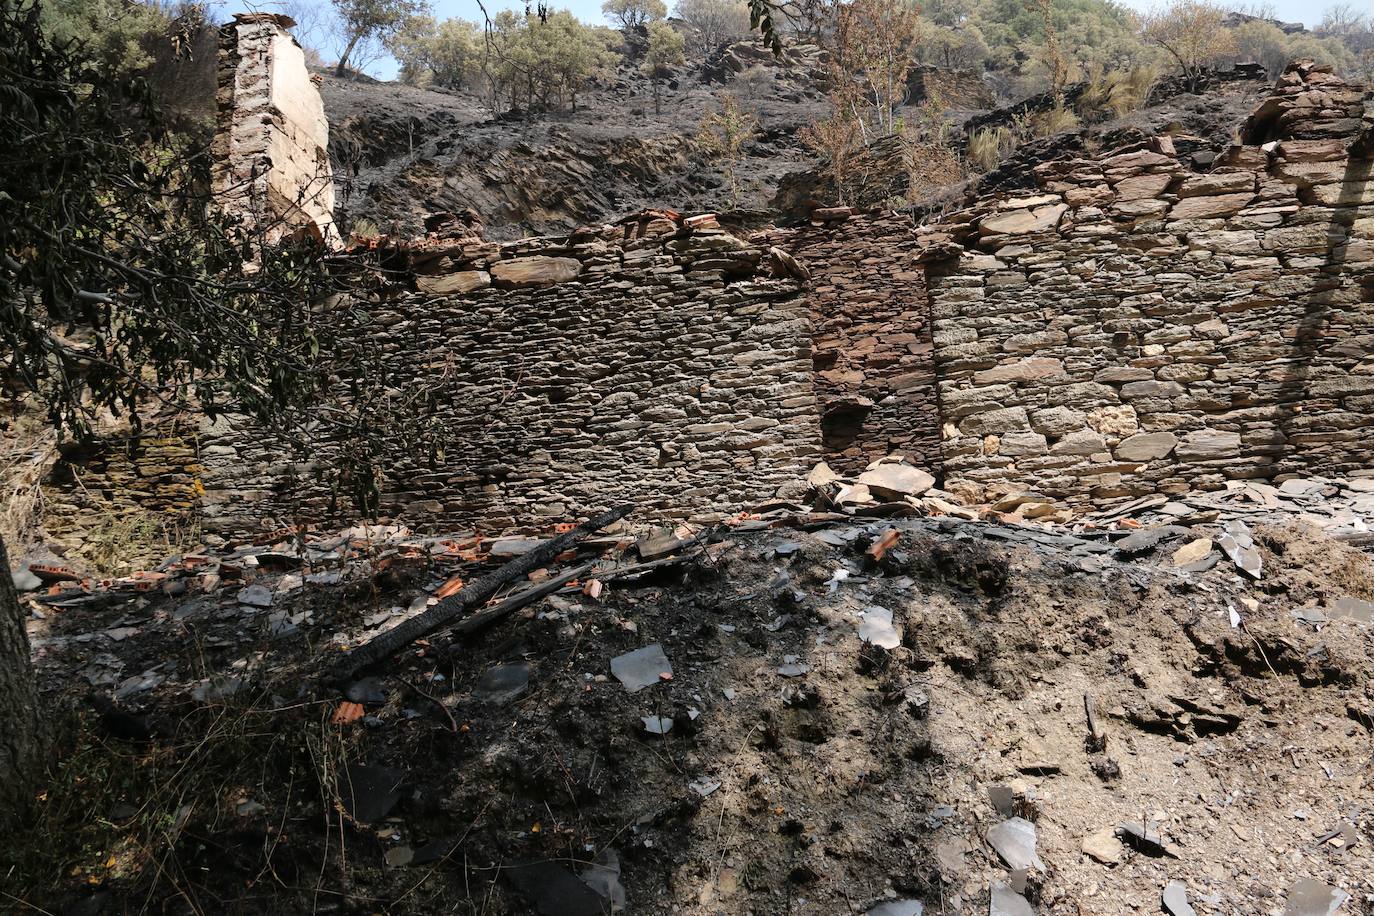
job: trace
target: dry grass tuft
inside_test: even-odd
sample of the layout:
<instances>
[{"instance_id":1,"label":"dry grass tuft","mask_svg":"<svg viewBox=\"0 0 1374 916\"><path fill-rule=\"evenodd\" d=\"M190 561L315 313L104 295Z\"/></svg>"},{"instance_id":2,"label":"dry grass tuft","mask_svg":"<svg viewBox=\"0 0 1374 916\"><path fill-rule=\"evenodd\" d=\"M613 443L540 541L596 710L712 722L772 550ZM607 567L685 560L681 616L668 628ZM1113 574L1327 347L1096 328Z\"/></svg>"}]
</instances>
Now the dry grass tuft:
<instances>
[{"instance_id":1,"label":"dry grass tuft","mask_svg":"<svg viewBox=\"0 0 1374 916\"><path fill-rule=\"evenodd\" d=\"M1000 126L976 130L969 137L966 153L967 162L978 172L988 172L995 168L1015 151L1017 146L1016 135L1008 128Z\"/></svg>"},{"instance_id":2,"label":"dry grass tuft","mask_svg":"<svg viewBox=\"0 0 1374 916\"><path fill-rule=\"evenodd\" d=\"M0 439L0 508L0 536L7 544L12 558L21 555L39 537L43 508L42 484L57 457L56 436L49 426L21 417L14 420Z\"/></svg>"}]
</instances>

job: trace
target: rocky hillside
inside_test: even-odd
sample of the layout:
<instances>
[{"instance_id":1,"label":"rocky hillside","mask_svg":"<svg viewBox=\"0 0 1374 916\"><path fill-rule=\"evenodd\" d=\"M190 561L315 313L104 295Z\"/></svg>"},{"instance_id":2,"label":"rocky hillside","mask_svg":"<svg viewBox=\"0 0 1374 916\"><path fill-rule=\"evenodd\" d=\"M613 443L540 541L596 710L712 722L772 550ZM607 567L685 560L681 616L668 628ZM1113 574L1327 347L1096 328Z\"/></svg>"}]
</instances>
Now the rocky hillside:
<instances>
[{"instance_id":1,"label":"rocky hillside","mask_svg":"<svg viewBox=\"0 0 1374 916\"><path fill-rule=\"evenodd\" d=\"M651 82L630 65L579 99L576 112L492 115L474 95L323 74L323 93L332 128L332 150L346 225L406 235L422 231L424 215L437 211L476 210L492 239L555 233L656 205L686 210L755 212L760 218L804 216L811 208L836 202L813 153L800 143L799 130L828 112L823 52L813 46L790 47L781 61L747 41L730 47L708 63L685 66L662 84L660 113L655 114ZM1067 149L1092 149L1127 131L1171 134L1182 147L1206 157L1230 144L1234 129L1271 83L1260 67L1244 66L1216 75L1197 93L1167 79L1155 85L1144 108L1119 116L1089 110L1086 85L1069 87L1068 106L1082 112L1080 125L1051 137L1024 141L985 177L967 153L970 134L997 129L1024 134L1026 122L1050 106L1049 95L1032 97L1005 108L991 109L992 95L979 74L923 68L913 71L905 120L918 122L917 109L933 92L951 129L944 146L919 145L919 155L892 137L866 151L861 169L868 178L860 204L928 203L956 195L970 178L986 187L1016 187L1030 179L1034 165ZM708 155L699 141L703 121L720 110L726 92L757 120L757 128L735 169L738 184L732 186L724 163Z\"/></svg>"},{"instance_id":2,"label":"rocky hillside","mask_svg":"<svg viewBox=\"0 0 1374 916\"><path fill-rule=\"evenodd\" d=\"M686 68L661 86L661 114L655 114L651 83L630 66L579 98L576 112L546 113L527 119L515 113L493 118L472 95L324 75L323 94L332 129L332 148L346 221L367 220L384 232L419 232L424 214L439 210L477 210L493 238L555 232L654 204L701 209L763 206L771 198L781 175L810 166L811 156L797 142L797 129L824 113L826 105L816 48L793 52L779 65L766 54L732 52L704 66ZM721 166L704 155L697 141L703 120L720 109L719 92L730 91L758 120L759 128L738 169L741 186L737 200Z\"/></svg>"}]
</instances>

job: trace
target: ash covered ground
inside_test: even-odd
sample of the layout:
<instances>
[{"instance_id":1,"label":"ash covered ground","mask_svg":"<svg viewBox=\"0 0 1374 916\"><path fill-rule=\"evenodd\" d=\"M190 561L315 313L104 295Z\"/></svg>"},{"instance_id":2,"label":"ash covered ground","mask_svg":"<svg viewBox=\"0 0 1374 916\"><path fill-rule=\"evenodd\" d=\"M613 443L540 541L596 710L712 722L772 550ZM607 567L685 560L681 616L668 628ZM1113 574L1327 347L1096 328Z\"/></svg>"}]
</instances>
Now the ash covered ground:
<instances>
[{"instance_id":1,"label":"ash covered ground","mask_svg":"<svg viewBox=\"0 0 1374 916\"><path fill-rule=\"evenodd\" d=\"M207 551L207 562L177 560L148 591L59 588L30 594L32 636L48 701L62 709L65 756L39 829L50 835L0 885L7 895L53 912L726 913L916 913L1106 913L1157 912L1166 889L1200 913L1362 913L1370 897L1373 564L1367 554L1310 525L1289 500L1101 526L1057 525L986 510L983 518L870 518L780 509L680 541L667 533L642 541L616 531L583 545L582 557L602 564L577 583L461 640L440 632L338 690L322 677L349 650L530 544L427 537L376 527ZM1303 493L1309 519L1330 487Z\"/></svg>"}]
</instances>

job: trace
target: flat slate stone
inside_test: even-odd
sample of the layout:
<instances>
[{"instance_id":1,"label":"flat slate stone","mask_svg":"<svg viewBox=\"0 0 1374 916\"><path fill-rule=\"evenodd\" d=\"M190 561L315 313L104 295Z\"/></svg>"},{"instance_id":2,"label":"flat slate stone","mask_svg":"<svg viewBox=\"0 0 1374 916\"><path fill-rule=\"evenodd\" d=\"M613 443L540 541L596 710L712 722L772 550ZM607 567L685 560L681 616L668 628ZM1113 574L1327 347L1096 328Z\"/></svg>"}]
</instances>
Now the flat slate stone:
<instances>
[{"instance_id":1,"label":"flat slate stone","mask_svg":"<svg viewBox=\"0 0 1374 916\"><path fill-rule=\"evenodd\" d=\"M1034 916L1034 910L1022 895L1017 893L1009 886L1003 883L997 882L992 885L991 890L989 909L989 916Z\"/></svg>"},{"instance_id":2,"label":"flat slate stone","mask_svg":"<svg viewBox=\"0 0 1374 916\"><path fill-rule=\"evenodd\" d=\"M340 772L337 787L341 803L348 814L359 823L373 823L386 817L394 808L401 798L401 786L407 774L398 769L377 766L349 765Z\"/></svg>"},{"instance_id":3,"label":"flat slate stone","mask_svg":"<svg viewBox=\"0 0 1374 916\"><path fill-rule=\"evenodd\" d=\"M530 672L530 667L528 663L522 661L496 666L486 671L473 689L473 698L498 705L503 705L510 702L524 692L528 687Z\"/></svg>"},{"instance_id":4,"label":"flat slate stone","mask_svg":"<svg viewBox=\"0 0 1374 916\"><path fill-rule=\"evenodd\" d=\"M935 482L934 477L921 469L902 464L890 463L880 465L864 472L857 478L856 483L867 487L871 494L879 498L900 500L903 496L919 496L933 486Z\"/></svg>"},{"instance_id":5,"label":"flat slate stone","mask_svg":"<svg viewBox=\"0 0 1374 916\"><path fill-rule=\"evenodd\" d=\"M1314 879L1304 878L1296 882L1290 890L1284 909L1284 916L1332 916L1349 898L1349 894L1342 890L1330 887Z\"/></svg>"},{"instance_id":6,"label":"flat slate stone","mask_svg":"<svg viewBox=\"0 0 1374 916\"><path fill-rule=\"evenodd\" d=\"M495 285L504 288L519 288L548 286L576 279L581 271L581 262L575 259L537 255L498 261L490 267L490 274Z\"/></svg>"},{"instance_id":7,"label":"flat slate stone","mask_svg":"<svg viewBox=\"0 0 1374 916\"><path fill-rule=\"evenodd\" d=\"M436 276L421 276L416 278L416 286L421 292L433 295L461 295L490 286L492 281L490 273L480 270L462 271Z\"/></svg>"},{"instance_id":8,"label":"flat slate stone","mask_svg":"<svg viewBox=\"0 0 1374 916\"><path fill-rule=\"evenodd\" d=\"M671 665L659 643L655 643L612 659L611 664L612 673L625 687L627 691L632 693L661 682L665 674L671 677L672 673Z\"/></svg>"}]
</instances>

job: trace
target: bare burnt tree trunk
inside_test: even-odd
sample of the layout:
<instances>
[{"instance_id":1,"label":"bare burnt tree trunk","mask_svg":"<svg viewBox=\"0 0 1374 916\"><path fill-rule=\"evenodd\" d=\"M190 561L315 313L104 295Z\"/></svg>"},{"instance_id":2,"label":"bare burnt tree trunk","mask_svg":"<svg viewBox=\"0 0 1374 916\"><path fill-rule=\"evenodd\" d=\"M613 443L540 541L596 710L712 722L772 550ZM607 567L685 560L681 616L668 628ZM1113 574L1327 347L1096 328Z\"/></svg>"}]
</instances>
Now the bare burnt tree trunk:
<instances>
[{"instance_id":1,"label":"bare burnt tree trunk","mask_svg":"<svg viewBox=\"0 0 1374 916\"><path fill-rule=\"evenodd\" d=\"M36 689L24 619L10 572L4 541L0 537L0 829L9 830L21 820L30 807L42 774L42 735L39 722Z\"/></svg>"}]
</instances>

